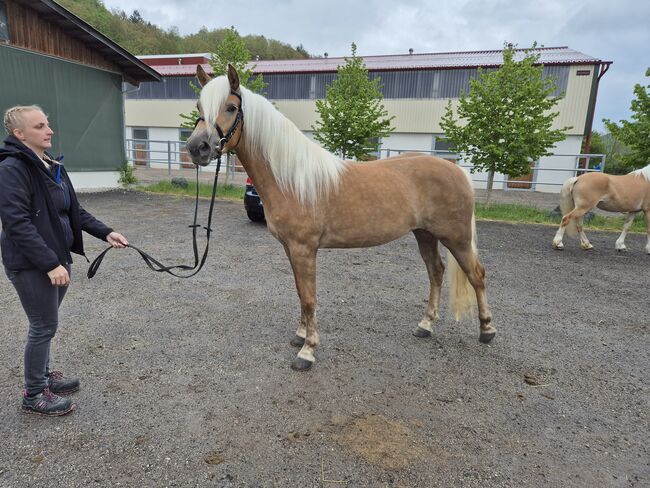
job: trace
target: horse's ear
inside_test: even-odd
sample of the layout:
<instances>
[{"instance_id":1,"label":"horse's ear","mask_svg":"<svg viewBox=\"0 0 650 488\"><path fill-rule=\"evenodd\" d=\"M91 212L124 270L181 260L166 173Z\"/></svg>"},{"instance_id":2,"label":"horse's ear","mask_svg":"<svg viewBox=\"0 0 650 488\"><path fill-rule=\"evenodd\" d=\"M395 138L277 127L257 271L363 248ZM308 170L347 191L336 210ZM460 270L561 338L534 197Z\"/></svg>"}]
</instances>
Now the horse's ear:
<instances>
[{"instance_id":1,"label":"horse's ear","mask_svg":"<svg viewBox=\"0 0 650 488\"><path fill-rule=\"evenodd\" d=\"M196 72L197 78L201 87L205 86L211 79L210 75L208 75L200 64L198 64Z\"/></svg>"},{"instance_id":2,"label":"horse's ear","mask_svg":"<svg viewBox=\"0 0 650 488\"><path fill-rule=\"evenodd\" d=\"M237 72L234 67L230 64L228 64L228 77L230 85L232 91L237 92L239 89L240 84L239 79Z\"/></svg>"}]
</instances>

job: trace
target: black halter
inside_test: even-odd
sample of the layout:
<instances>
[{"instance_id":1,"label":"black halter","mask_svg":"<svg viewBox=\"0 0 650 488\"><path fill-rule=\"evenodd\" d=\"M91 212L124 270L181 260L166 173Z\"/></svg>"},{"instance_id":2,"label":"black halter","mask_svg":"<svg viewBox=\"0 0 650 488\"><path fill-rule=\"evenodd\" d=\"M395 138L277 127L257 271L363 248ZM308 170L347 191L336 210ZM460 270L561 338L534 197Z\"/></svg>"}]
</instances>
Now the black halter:
<instances>
[{"instance_id":1,"label":"black halter","mask_svg":"<svg viewBox=\"0 0 650 488\"><path fill-rule=\"evenodd\" d=\"M243 121L244 117L242 105L242 98L240 94L232 90L231 90L230 94L235 95L239 99L240 103L236 117L235 121L226 134L225 135L219 125L215 122L214 126L219 136L219 147L215 149L217 149L219 155L221 155L224 147L230 140L240 124L243 126ZM205 122L205 118L203 116L199 116L195 123L195 129L200 120Z\"/></svg>"}]
</instances>

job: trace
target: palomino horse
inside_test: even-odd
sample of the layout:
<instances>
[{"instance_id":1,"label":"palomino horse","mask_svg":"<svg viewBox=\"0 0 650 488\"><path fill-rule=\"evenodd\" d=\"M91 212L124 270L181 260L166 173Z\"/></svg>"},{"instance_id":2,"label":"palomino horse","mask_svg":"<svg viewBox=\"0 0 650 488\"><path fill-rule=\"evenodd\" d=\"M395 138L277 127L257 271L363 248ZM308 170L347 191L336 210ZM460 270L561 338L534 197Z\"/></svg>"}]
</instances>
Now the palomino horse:
<instances>
[{"instance_id":1,"label":"palomino horse","mask_svg":"<svg viewBox=\"0 0 650 488\"><path fill-rule=\"evenodd\" d=\"M611 175L598 172L592 172L568 179L563 185L560 195L560 206L563 216L561 224L553 240L553 247L560 250L564 249L563 238L565 230L570 237L576 237L579 233L581 249L590 250L594 247L585 235L583 228L583 215L594 207L607 211L628 213L621 235L615 242L615 249L619 251L626 251L625 238L635 216L640 211L644 212L648 236L648 240L645 249L646 253L650 254L650 164L643 168L621 176Z\"/></svg>"},{"instance_id":2,"label":"palomino horse","mask_svg":"<svg viewBox=\"0 0 650 488\"><path fill-rule=\"evenodd\" d=\"M228 75L212 79L198 65L197 76L203 88L197 106L202 115L186 145L195 164L204 166L225 151L234 150L262 198L268 229L283 245L292 267L301 306L301 321L291 344L302 348L291 364L295 370L308 370L315 361L314 351L319 343L315 317L316 299L316 257L318 248L346 248L375 246L394 240L411 231L415 236L429 275L430 291L427 312L413 333L419 337L430 336L438 314L444 267L438 249L439 240L451 253L447 261L450 271L450 299L457 319L478 304L480 324L480 342L488 343L497 331L491 324L491 314L487 302L483 267L478 259L475 242L474 199L471 182L464 170L450 162L422 154L405 155L380 161L357 163L341 160L308 139L266 99L240 86L238 73L229 65Z\"/></svg>"}]
</instances>

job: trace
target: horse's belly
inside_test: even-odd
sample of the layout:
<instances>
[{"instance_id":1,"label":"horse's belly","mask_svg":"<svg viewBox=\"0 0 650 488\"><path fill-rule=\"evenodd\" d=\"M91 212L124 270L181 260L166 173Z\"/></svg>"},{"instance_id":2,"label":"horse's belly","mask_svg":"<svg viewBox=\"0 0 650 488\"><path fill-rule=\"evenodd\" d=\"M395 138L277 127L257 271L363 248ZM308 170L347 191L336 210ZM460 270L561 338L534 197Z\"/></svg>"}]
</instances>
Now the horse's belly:
<instances>
[{"instance_id":1,"label":"horse's belly","mask_svg":"<svg viewBox=\"0 0 650 488\"><path fill-rule=\"evenodd\" d=\"M361 231L361 233L359 228L351 228L347 229L341 228L329 229L322 237L320 243L320 247L325 248L350 248L371 247L381 245L390 242L399 238L409 231L409 229L400 227L377 229Z\"/></svg>"}]
</instances>

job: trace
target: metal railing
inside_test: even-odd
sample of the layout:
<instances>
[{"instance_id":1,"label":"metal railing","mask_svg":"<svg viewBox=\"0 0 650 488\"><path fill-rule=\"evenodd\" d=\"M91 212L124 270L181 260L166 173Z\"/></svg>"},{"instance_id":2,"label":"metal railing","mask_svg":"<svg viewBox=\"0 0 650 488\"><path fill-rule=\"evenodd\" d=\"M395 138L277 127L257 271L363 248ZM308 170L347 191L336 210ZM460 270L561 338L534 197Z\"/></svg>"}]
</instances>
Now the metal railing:
<instances>
[{"instance_id":1,"label":"metal railing","mask_svg":"<svg viewBox=\"0 0 650 488\"><path fill-rule=\"evenodd\" d=\"M562 186L563 182L570 177L589 172L604 172L606 154L554 154L543 158L573 158L572 167L559 167L555 168L541 167L538 161L531 165L531 180L525 180L514 178L497 178L495 174L494 184L504 184L504 189L518 191L534 191L536 186ZM412 152L431 154L449 160L464 168L471 169L472 165L463 163L462 155L452 151L436 150L399 150L387 148L379 151L379 159ZM559 173L571 173L564 177L562 181L544 180L540 179L541 175L561 174ZM487 179L480 178L471 173L473 183L488 183ZM486 174L487 172L482 171L478 174Z\"/></svg>"},{"instance_id":2,"label":"metal railing","mask_svg":"<svg viewBox=\"0 0 650 488\"><path fill-rule=\"evenodd\" d=\"M185 141L171 140L126 139L126 151L127 161L133 165L142 166L149 168L166 168L169 175L171 175L172 170L195 167L185 147ZM233 175L244 171L243 167L233 154L226 154L222 159L222 164L220 172L229 175ZM199 171L212 171L216 164L216 160L212 160L207 166L199 167Z\"/></svg>"},{"instance_id":3,"label":"metal railing","mask_svg":"<svg viewBox=\"0 0 650 488\"><path fill-rule=\"evenodd\" d=\"M539 187L560 187L568 177L588 172L604 171L606 155L602 154L555 154L544 158L573 158L572 167L541 167L538 160L531 168L530 179L512 178L495 176L493 184L503 185L504 189L518 191L533 191ZM170 176L173 169L194 168L183 141L174 140L126 139L126 149L127 159L131 164L151 168L166 168ZM464 168L471 169L471 165L463 163L461 155L452 151L434 150L427 151L419 150L393 149L387 148L379 150L378 154L380 159L406 153L415 152L435 155L454 162ZM222 160L221 173L226 173L227 180L246 171L233 154L227 154ZM480 172L472 175L472 182L482 184L487 183L486 172ZM217 162L212 160L208 166L199 167L199 171L213 170ZM564 173L570 173L565 176L557 177Z\"/></svg>"}]
</instances>

